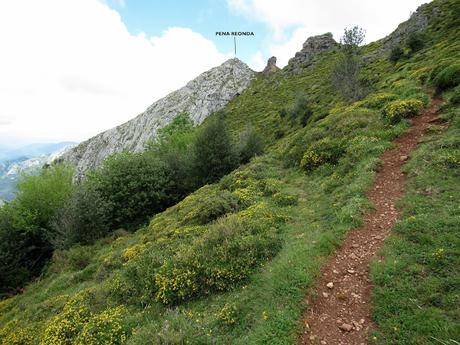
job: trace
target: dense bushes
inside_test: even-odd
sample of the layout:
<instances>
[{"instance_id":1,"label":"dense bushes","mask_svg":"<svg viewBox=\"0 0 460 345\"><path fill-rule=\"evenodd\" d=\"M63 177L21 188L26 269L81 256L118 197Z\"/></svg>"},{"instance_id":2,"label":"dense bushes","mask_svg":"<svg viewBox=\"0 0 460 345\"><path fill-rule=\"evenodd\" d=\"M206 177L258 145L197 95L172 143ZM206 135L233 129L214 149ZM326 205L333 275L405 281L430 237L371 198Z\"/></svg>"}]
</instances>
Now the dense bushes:
<instances>
[{"instance_id":1,"label":"dense bushes","mask_svg":"<svg viewBox=\"0 0 460 345\"><path fill-rule=\"evenodd\" d=\"M394 101L390 103L383 109L382 113L385 119L394 124L398 122L404 118L409 118L418 114L424 105L422 101L415 99L409 99L407 100L402 100Z\"/></svg>"},{"instance_id":2,"label":"dense bushes","mask_svg":"<svg viewBox=\"0 0 460 345\"><path fill-rule=\"evenodd\" d=\"M84 244L89 244L93 243L95 239L100 238L107 234L110 230L110 224L111 214L109 204L95 188L88 183L83 185L75 191L63 207L57 213L52 224L55 234L52 240L54 248L67 248L77 243Z\"/></svg>"},{"instance_id":3,"label":"dense bushes","mask_svg":"<svg viewBox=\"0 0 460 345\"><path fill-rule=\"evenodd\" d=\"M280 110L279 114L281 118L286 118L293 124L299 124L303 127L305 127L309 119L313 113L310 103L306 96L302 94L298 94L295 99L294 103L290 107L284 108Z\"/></svg>"},{"instance_id":4,"label":"dense bushes","mask_svg":"<svg viewBox=\"0 0 460 345\"><path fill-rule=\"evenodd\" d=\"M59 165L46 168L37 176L26 177L18 185L19 192L15 200L0 210L0 292L11 291L38 274L55 249L65 249L77 244L89 244L119 228L134 230L153 215L180 201L194 190L205 184L214 182L235 168L241 163L247 163L254 156L263 152L263 141L251 127L241 134L239 143L235 143L227 130L223 113L210 118L202 128L195 128L186 114L180 114L170 124L159 131L157 141L148 144L145 153L119 153L108 158L101 167L89 174L87 179L74 187L72 183L72 170ZM207 223L224 214L236 211L239 207L237 199L230 192L226 198L209 198L196 215L189 214L187 220L200 224Z\"/></svg>"},{"instance_id":5,"label":"dense bushes","mask_svg":"<svg viewBox=\"0 0 460 345\"><path fill-rule=\"evenodd\" d=\"M313 169L326 163L336 164L345 151L343 145L339 140L327 138L324 138L313 144L304 152L300 165L301 168L308 171L313 170Z\"/></svg>"},{"instance_id":6,"label":"dense bushes","mask_svg":"<svg viewBox=\"0 0 460 345\"><path fill-rule=\"evenodd\" d=\"M218 114L214 118L210 119L208 123L200 130L193 146L193 163L194 175L198 184L201 185L214 182L218 179L234 169L238 166L238 153L236 147L232 141L224 120L224 114Z\"/></svg>"},{"instance_id":7,"label":"dense bushes","mask_svg":"<svg viewBox=\"0 0 460 345\"><path fill-rule=\"evenodd\" d=\"M198 295L205 295L215 291L225 291L231 289L249 276L258 264L272 257L280 249L280 244L277 240L275 224L283 220L275 216L266 205L261 203L237 214L228 216L220 220L207 232L191 246L184 248L176 255L165 262L155 275L156 299L165 304L174 304Z\"/></svg>"},{"instance_id":8,"label":"dense bushes","mask_svg":"<svg viewBox=\"0 0 460 345\"><path fill-rule=\"evenodd\" d=\"M130 153L125 152L108 158L104 163L102 167L89 177L89 183L93 184L95 189L100 195L108 207L111 215L110 226L113 229L122 227L131 228L147 220L149 216L162 210L171 204L168 194L170 190L171 178L168 174L165 164L160 160L148 154Z\"/></svg>"},{"instance_id":9,"label":"dense bushes","mask_svg":"<svg viewBox=\"0 0 460 345\"><path fill-rule=\"evenodd\" d=\"M456 63L448 66L440 70L436 68L432 76L433 83L439 91L443 91L455 87L460 84L460 64Z\"/></svg>"},{"instance_id":10,"label":"dense bushes","mask_svg":"<svg viewBox=\"0 0 460 345\"><path fill-rule=\"evenodd\" d=\"M453 90L453 93L450 98L450 103L456 105L460 104L460 85Z\"/></svg>"},{"instance_id":11,"label":"dense bushes","mask_svg":"<svg viewBox=\"0 0 460 345\"><path fill-rule=\"evenodd\" d=\"M55 234L52 225L53 219L60 208L65 204L73 190L72 181L72 170L62 166L44 168L38 176L26 176L18 184L18 190L16 199L0 209L0 293L11 291L40 273L43 266L50 257L53 249L52 240Z\"/></svg>"}]
</instances>

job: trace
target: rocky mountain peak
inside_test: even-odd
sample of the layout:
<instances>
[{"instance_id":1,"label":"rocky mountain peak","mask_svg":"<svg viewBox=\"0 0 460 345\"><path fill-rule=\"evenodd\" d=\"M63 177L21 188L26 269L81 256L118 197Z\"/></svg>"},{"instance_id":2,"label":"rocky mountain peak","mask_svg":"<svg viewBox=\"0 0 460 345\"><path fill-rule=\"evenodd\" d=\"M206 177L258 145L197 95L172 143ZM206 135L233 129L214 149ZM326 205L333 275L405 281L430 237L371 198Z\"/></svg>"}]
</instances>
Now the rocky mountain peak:
<instances>
[{"instance_id":1,"label":"rocky mountain peak","mask_svg":"<svg viewBox=\"0 0 460 345\"><path fill-rule=\"evenodd\" d=\"M288 66L288 70L291 70L295 72L300 72L300 69L311 63L314 59L317 56L321 53L329 50L337 46L338 44L333 38L332 33L328 33L324 34L310 37L305 41L301 50L295 54L295 56L289 60Z\"/></svg>"},{"instance_id":2,"label":"rocky mountain peak","mask_svg":"<svg viewBox=\"0 0 460 345\"><path fill-rule=\"evenodd\" d=\"M273 56L268 59L267 64L262 73L266 76L279 70L279 69L276 65L277 58L274 56Z\"/></svg>"},{"instance_id":3,"label":"rocky mountain peak","mask_svg":"<svg viewBox=\"0 0 460 345\"><path fill-rule=\"evenodd\" d=\"M139 152L143 151L146 143L151 140L155 139L157 131L171 122L174 117L181 113L187 113L195 124L200 124L212 113L221 109L231 100L246 89L256 74L243 61L233 57L222 64L203 73L180 89L155 102L142 113L133 119L121 125L101 133L87 140L63 155L61 159L66 163L76 167L76 178L78 179L84 176L87 171L98 166L110 155L122 151Z\"/></svg>"}]
</instances>

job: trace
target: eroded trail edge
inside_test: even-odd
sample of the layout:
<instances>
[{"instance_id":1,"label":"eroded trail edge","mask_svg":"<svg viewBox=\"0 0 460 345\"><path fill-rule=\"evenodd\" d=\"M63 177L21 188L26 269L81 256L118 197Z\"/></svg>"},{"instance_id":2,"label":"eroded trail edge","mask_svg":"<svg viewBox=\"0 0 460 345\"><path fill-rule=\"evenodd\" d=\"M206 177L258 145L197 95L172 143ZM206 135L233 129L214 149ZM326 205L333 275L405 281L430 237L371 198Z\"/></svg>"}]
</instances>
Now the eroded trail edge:
<instances>
[{"instance_id":1,"label":"eroded trail edge","mask_svg":"<svg viewBox=\"0 0 460 345\"><path fill-rule=\"evenodd\" d=\"M414 150L427 129L437 118L437 113L441 103L441 99L434 99L430 107L420 115L412 119L412 125L408 131L394 141L396 147L385 152L381 158L383 164L376 175L375 181L367 196L374 206L373 211L366 215L362 226L349 232L343 244L327 262L322 268L320 279L307 299L308 306L302 321L304 332L298 342L299 344L358 345L367 344L367 336L373 327L370 301L372 286L369 276L369 265L372 259L383 245L384 240L398 219L398 213L395 204L404 192L405 177L401 170L410 153Z\"/></svg>"}]
</instances>

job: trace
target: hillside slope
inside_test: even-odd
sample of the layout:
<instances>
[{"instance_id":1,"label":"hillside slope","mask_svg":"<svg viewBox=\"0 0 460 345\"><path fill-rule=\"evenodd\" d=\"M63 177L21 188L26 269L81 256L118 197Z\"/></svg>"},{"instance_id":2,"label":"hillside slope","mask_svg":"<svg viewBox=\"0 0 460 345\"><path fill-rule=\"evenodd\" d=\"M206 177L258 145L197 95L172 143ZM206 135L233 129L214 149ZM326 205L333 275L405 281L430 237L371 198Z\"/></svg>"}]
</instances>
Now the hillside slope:
<instances>
[{"instance_id":1,"label":"hillside slope","mask_svg":"<svg viewBox=\"0 0 460 345\"><path fill-rule=\"evenodd\" d=\"M149 225L132 234L121 231L90 246L79 246L56 252L46 274L18 295L0 302L0 344L293 344L304 326L298 324L304 309L304 297L317 279L322 265L342 241L349 230L361 225L363 213L371 207L366 192L373 182L382 154L392 146L392 141L411 127L408 119L389 123L385 110L413 103L427 108L431 100L426 90L432 87L432 77L460 60L459 0L435 0L417 13L435 13L420 30L425 35L423 48L407 55L395 63L390 62L382 40L361 48L363 55L373 56L364 67L363 76L370 88L367 97L353 103L344 102L330 84L330 73L339 56L335 44L313 55L267 77L258 76L245 91L225 107L227 121L235 134L250 124L261 131L269 144L268 152L213 184L205 186L164 212L153 217ZM408 168L413 204L404 206L408 218L403 220L394 239L384 251L389 254L383 262L375 264L373 276L377 285L374 318L381 332L369 341L379 344L430 344L460 337L458 308L458 243L458 205L460 201L458 173L460 105L450 100L453 89L442 94L448 105L441 110L443 121L432 129L426 144L417 150ZM306 96L314 112L304 126L280 115L281 110L292 105L299 93ZM423 301L413 301L410 291L419 282ZM401 257L414 265L397 265ZM415 212L417 228L409 218ZM434 189L423 190L427 180ZM447 200L448 212L441 212Z\"/></svg>"},{"instance_id":2,"label":"hillside slope","mask_svg":"<svg viewBox=\"0 0 460 345\"><path fill-rule=\"evenodd\" d=\"M80 144L62 157L64 162L76 167L77 176L83 175L87 171L100 165L102 161L110 155L122 151L139 152L143 151L147 142L155 138L157 130L165 126L177 115L184 112L188 114L195 124L200 124L207 116L223 107L232 99L241 93L249 85L255 74L248 66L236 58L227 61L221 65L201 74L182 88L153 103L146 111L126 123L99 134Z\"/></svg>"}]
</instances>

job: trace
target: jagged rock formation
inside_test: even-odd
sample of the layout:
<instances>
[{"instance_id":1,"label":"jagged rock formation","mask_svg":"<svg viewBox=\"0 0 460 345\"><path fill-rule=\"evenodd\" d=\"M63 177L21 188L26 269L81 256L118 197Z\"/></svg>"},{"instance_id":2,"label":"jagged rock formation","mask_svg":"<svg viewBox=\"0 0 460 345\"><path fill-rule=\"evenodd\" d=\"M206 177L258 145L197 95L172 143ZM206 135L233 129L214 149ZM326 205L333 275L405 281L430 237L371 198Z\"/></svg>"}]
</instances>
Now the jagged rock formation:
<instances>
[{"instance_id":1,"label":"jagged rock formation","mask_svg":"<svg viewBox=\"0 0 460 345\"><path fill-rule=\"evenodd\" d=\"M147 110L128 122L97 135L82 143L62 156L62 161L76 167L76 179L81 178L90 169L97 167L105 158L114 153L124 151L141 152L148 141L154 139L158 130L168 124L177 114L187 112L195 124L200 124L212 113L221 109L232 99L248 87L255 74L247 65L235 57L227 61L221 65L203 73L195 79L189 82L182 88L153 103Z\"/></svg>"},{"instance_id":2,"label":"jagged rock formation","mask_svg":"<svg viewBox=\"0 0 460 345\"><path fill-rule=\"evenodd\" d=\"M268 59L267 64L262 73L266 76L279 70L279 67L276 66L277 57L273 56Z\"/></svg>"},{"instance_id":3,"label":"jagged rock formation","mask_svg":"<svg viewBox=\"0 0 460 345\"><path fill-rule=\"evenodd\" d=\"M430 20L440 14L439 8L433 6L429 6L429 4L423 4L417 8L416 12L413 13L408 20L402 23L389 35L376 42L381 44L381 47L377 49L370 54L364 57L364 61L368 64L378 58L388 56L393 47L403 43L411 33L422 33L427 27Z\"/></svg>"},{"instance_id":4,"label":"jagged rock formation","mask_svg":"<svg viewBox=\"0 0 460 345\"><path fill-rule=\"evenodd\" d=\"M327 51L337 46L338 44L333 38L332 33L326 33L326 34L310 37L304 42L303 47L300 51L296 53L294 57L290 59L286 68L291 71L295 73L299 73L303 67L305 67L311 63L320 53Z\"/></svg>"}]
</instances>

